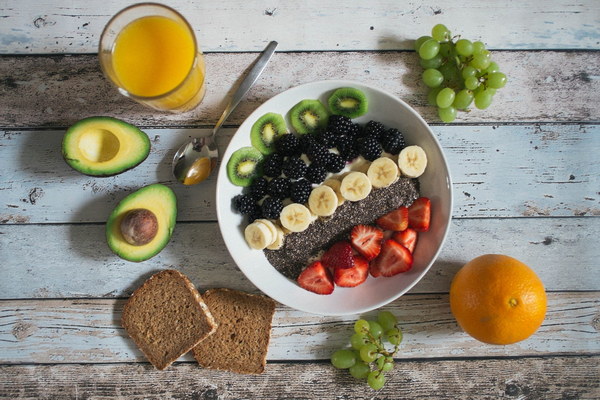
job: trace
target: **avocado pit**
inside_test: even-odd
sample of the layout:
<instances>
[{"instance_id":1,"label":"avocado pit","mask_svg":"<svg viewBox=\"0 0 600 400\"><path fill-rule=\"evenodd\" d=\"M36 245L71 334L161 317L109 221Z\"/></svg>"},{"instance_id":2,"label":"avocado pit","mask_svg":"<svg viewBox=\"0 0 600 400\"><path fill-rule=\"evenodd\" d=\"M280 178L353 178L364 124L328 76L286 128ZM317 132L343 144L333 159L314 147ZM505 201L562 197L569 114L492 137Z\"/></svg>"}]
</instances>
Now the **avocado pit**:
<instances>
[{"instance_id":1,"label":"avocado pit","mask_svg":"<svg viewBox=\"0 0 600 400\"><path fill-rule=\"evenodd\" d=\"M130 244L136 246L141 246L151 242L157 234L158 230L158 221L156 215L151 211L147 209L135 209L128 212L121 221L120 228L123 238Z\"/></svg>"}]
</instances>

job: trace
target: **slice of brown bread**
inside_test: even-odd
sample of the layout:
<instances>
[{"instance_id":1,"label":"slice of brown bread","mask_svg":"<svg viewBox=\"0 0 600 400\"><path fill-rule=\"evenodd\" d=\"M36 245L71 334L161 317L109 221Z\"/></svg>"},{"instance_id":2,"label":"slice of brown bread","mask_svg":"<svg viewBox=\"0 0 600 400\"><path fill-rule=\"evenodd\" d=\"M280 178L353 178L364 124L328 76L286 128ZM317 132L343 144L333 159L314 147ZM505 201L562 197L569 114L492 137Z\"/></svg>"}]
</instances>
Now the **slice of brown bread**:
<instances>
[{"instance_id":1,"label":"slice of brown bread","mask_svg":"<svg viewBox=\"0 0 600 400\"><path fill-rule=\"evenodd\" d=\"M165 270L155 274L133 293L124 306L122 317L122 325L136 344L154 366L160 370L164 369L208 336L215 332L217 326L214 319L199 293L186 276L175 270Z\"/></svg>"},{"instance_id":2,"label":"slice of brown bread","mask_svg":"<svg viewBox=\"0 0 600 400\"><path fill-rule=\"evenodd\" d=\"M265 370L267 353L271 334L272 321L275 310L275 302L268 297L246 293L230 289L219 288L206 291L202 296L218 324L216 332L205 340L199 343L193 350L194 357L202 367L228 371L244 374L260 374Z\"/></svg>"}]
</instances>

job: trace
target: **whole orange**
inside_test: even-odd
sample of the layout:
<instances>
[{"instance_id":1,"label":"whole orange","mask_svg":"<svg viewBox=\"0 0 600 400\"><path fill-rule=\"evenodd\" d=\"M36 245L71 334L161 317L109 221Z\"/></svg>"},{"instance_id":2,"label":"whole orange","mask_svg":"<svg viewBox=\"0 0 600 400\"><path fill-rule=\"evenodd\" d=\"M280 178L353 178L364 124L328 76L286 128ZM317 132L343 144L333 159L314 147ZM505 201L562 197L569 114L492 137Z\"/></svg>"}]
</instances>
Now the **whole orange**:
<instances>
[{"instance_id":1,"label":"whole orange","mask_svg":"<svg viewBox=\"0 0 600 400\"><path fill-rule=\"evenodd\" d=\"M526 339L538 329L544 320L547 304L547 298L543 284L533 270L523 263L511 257L503 255L487 254L478 257L465 264L457 273L453 279L450 290L450 305L452 313L463 330L476 339L485 343L507 345Z\"/></svg>"}]
</instances>

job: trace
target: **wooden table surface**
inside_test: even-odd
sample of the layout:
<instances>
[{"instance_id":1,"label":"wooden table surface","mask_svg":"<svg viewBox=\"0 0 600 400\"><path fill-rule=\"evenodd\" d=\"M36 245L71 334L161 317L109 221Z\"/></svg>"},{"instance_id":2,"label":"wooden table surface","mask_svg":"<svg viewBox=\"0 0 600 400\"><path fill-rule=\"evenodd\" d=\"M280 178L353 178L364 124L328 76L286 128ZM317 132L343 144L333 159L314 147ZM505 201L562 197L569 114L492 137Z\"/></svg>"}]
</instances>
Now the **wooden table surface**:
<instances>
[{"instance_id":1,"label":"wooden table surface","mask_svg":"<svg viewBox=\"0 0 600 400\"><path fill-rule=\"evenodd\" d=\"M99 34L110 17L130 3L116 0L66 1L0 0L0 398L43 399L157 398L164 399L318 398L368 399L433 398L600 399L600 124L600 4L597 0L451 1L444 2L391 0L344 2L306 0L301 2L234 0L223 2L168 2L190 20L207 58L207 96L195 111L177 115L155 112L120 96L102 76L96 54ZM244 119L263 102L290 87L323 79L351 79L388 90L410 104L427 120L446 153L454 184L454 207L451 231L439 258L422 281L407 294L385 307L399 315L405 338L387 386L377 393L328 364L331 351L345 344L355 317L320 317L277 305L265 374L246 376L201 369L188 354L165 371L154 370L119 325L124 300L153 272L171 267L186 273L201 291L218 285L257 293L229 256L218 228L214 204L216 176L195 187L180 187L170 176L170 161L176 148L190 136L209 132L223 108L232 85L271 39L280 42L277 55L228 121L218 140L221 151ZM449 311L448 292L451 278L465 262L486 252L511 255L532 266L547 287L549 306L545 322L533 337L512 346L495 346L479 343L461 331ZM453 124L442 124L428 103L412 41L442 22L458 35L485 42L509 79L488 110L461 114ZM130 191L158 181L174 188L179 201L179 218L171 243L156 257L141 263L126 262L111 253L104 240L104 224L115 203ZM137 168L112 178L91 178L71 170L61 158L60 145L65 129L78 119L95 115L110 115L142 127L153 141L149 158Z\"/></svg>"}]
</instances>

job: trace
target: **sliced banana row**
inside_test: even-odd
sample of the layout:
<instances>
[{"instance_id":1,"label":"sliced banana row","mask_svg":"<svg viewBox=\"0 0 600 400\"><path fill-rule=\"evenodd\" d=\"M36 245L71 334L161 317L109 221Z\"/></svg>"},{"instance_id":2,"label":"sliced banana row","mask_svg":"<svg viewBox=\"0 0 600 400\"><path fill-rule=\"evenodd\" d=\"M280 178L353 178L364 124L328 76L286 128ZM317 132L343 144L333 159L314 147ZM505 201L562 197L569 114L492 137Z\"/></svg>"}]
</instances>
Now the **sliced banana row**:
<instances>
[{"instance_id":1,"label":"sliced banana row","mask_svg":"<svg viewBox=\"0 0 600 400\"><path fill-rule=\"evenodd\" d=\"M332 188L337 196L337 201L338 199L337 205L338 207L342 205L345 201L345 199L341 193L340 189L341 187L341 181L337 179L333 178L328 178L323 184Z\"/></svg>"},{"instance_id":2,"label":"sliced banana row","mask_svg":"<svg viewBox=\"0 0 600 400\"><path fill-rule=\"evenodd\" d=\"M353 202L361 200L367 197L370 193L372 189L371 181L365 173L355 171L347 174L341 182L340 188L340 192L345 199Z\"/></svg>"},{"instance_id":3,"label":"sliced banana row","mask_svg":"<svg viewBox=\"0 0 600 400\"><path fill-rule=\"evenodd\" d=\"M280 214L280 222L283 227L291 232L301 232L307 229L313 218L310 210L304 205L297 203L293 203L285 206Z\"/></svg>"},{"instance_id":4,"label":"sliced banana row","mask_svg":"<svg viewBox=\"0 0 600 400\"><path fill-rule=\"evenodd\" d=\"M308 200L308 203L310 211L317 216L329 216L333 215L338 206L338 198L333 188L326 185L316 187L312 190Z\"/></svg>"},{"instance_id":5,"label":"sliced banana row","mask_svg":"<svg viewBox=\"0 0 600 400\"><path fill-rule=\"evenodd\" d=\"M257 219L246 227L244 232L245 238L249 246L253 249L262 250L266 248L273 250L279 249L283 244L284 238L284 234L282 229L269 220L265 219Z\"/></svg>"},{"instance_id":6,"label":"sliced banana row","mask_svg":"<svg viewBox=\"0 0 600 400\"><path fill-rule=\"evenodd\" d=\"M425 152L419 145L406 146L399 154L398 159L398 165L402 174L403 175L410 178L417 178L423 174L427 165L427 157Z\"/></svg>"},{"instance_id":7,"label":"sliced banana row","mask_svg":"<svg viewBox=\"0 0 600 400\"><path fill-rule=\"evenodd\" d=\"M399 175L399 170L397 164L391 159L387 157L381 157L372 162L367 172L367 175L374 188L384 188L389 186L396 181Z\"/></svg>"}]
</instances>

